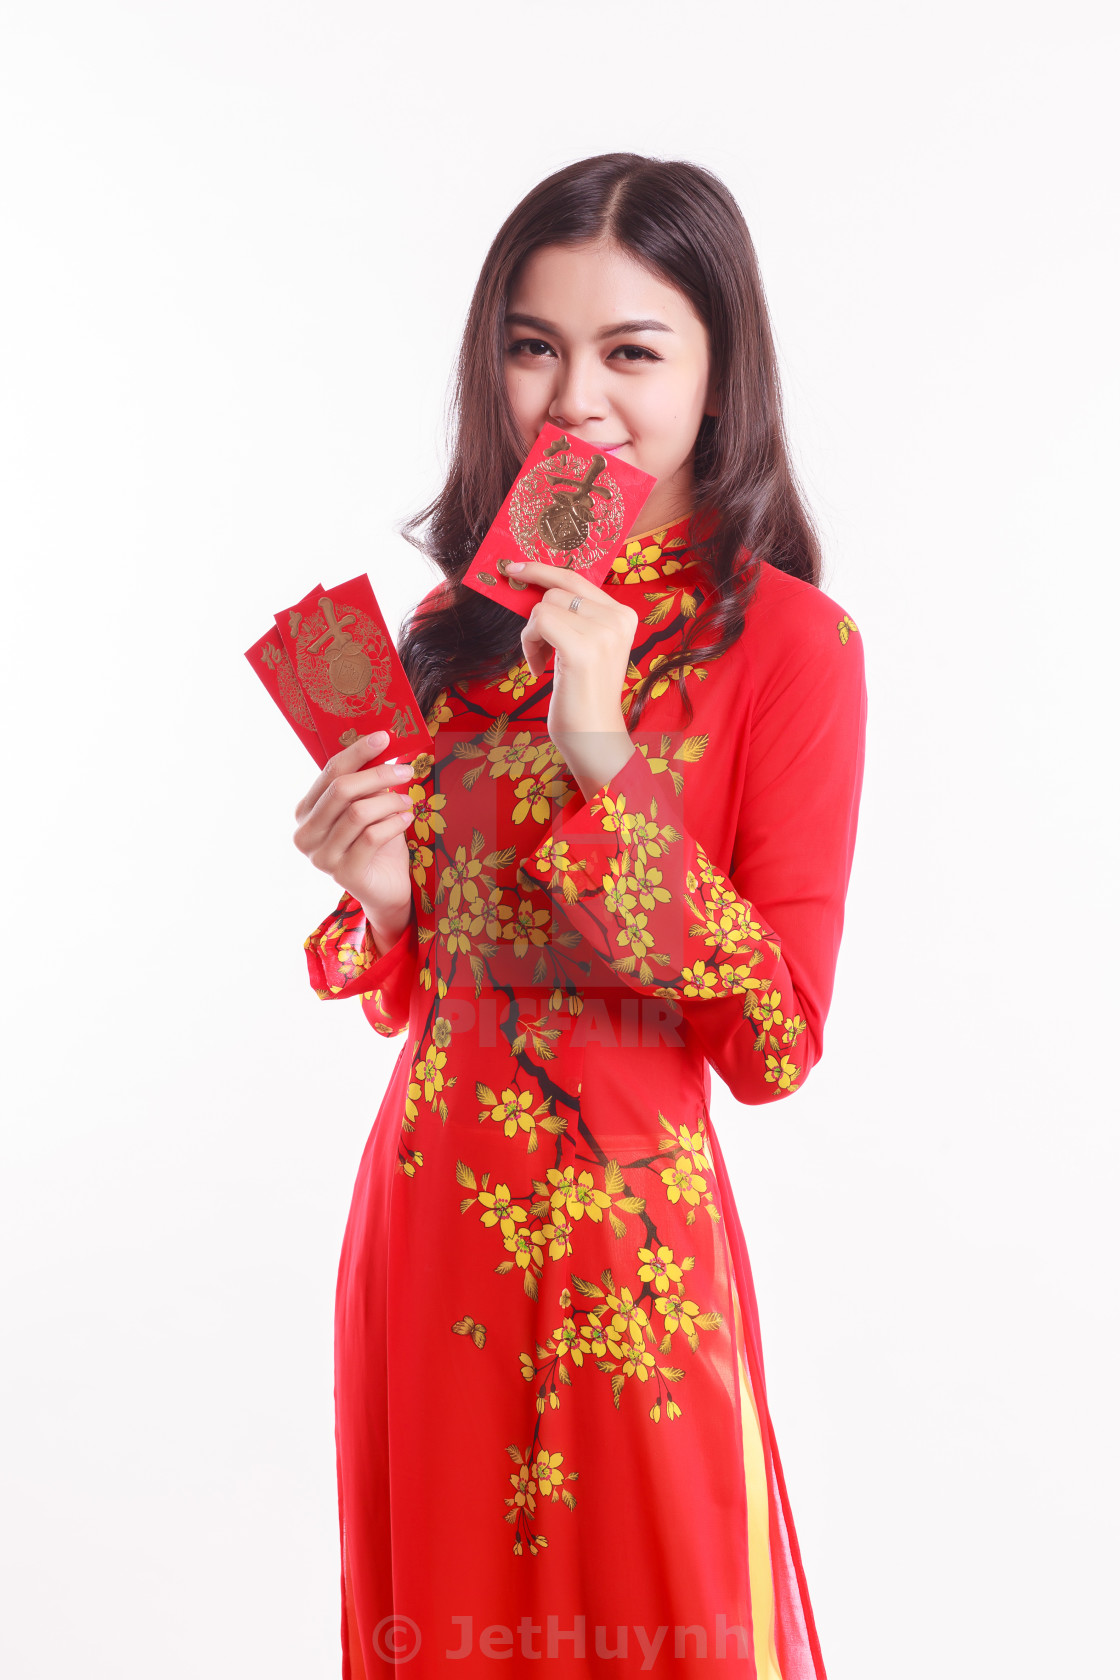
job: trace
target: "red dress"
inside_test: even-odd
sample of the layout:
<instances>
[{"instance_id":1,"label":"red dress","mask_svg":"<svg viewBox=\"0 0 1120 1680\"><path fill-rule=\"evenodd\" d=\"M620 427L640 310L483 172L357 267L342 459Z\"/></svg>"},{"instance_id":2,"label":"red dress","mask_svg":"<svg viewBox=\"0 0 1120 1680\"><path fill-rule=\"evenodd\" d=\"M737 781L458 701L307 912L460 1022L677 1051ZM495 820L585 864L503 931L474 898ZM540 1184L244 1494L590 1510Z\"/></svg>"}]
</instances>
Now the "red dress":
<instances>
[{"instance_id":1,"label":"red dress","mask_svg":"<svg viewBox=\"0 0 1120 1680\"><path fill-rule=\"evenodd\" d=\"M417 1678L509 1672L582 1676L729 1672L748 1680L820 1680L824 1671L767 1404L757 1310L740 1220L709 1110L711 1064L741 1103L770 1105L795 1093L821 1055L852 861L863 769L866 698L861 640L853 621L829 595L764 563L741 638L719 659L686 672L695 715L687 722L674 677L659 686L631 734L638 750L586 801L546 733L551 673L534 680L525 665L439 693L428 718L436 749L414 762L413 919L392 950L376 953L359 903L347 895L305 943L312 986L323 999L358 996L375 1031L406 1036L360 1162L337 1278L335 1384L344 1680L400 1669ZM606 584L640 613L622 709L641 675L664 661L710 586L681 523L627 542Z\"/></svg>"}]
</instances>

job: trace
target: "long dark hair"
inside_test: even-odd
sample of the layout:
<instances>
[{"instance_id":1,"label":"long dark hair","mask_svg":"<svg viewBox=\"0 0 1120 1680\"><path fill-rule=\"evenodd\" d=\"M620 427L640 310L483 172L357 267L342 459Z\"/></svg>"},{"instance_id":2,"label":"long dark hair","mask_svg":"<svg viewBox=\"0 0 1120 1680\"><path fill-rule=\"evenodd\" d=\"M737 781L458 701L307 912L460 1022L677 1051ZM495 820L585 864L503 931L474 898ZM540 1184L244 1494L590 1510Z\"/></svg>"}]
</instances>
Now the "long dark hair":
<instances>
[{"instance_id":1,"label":"long dark hair","mask_svg":"<svg viewBox=\"0 0 1120 1680\"><path fill-rule=\"evenodd\" d=\"M413 610L405 624L399 653L425 714L443 686L520 664L522 617L459 583L525 458L507 398L504 367L504 316L513 281L527 256L537 248L609 238L686 296L707 328L720 414L702 421L694 452L694 499L690 537L713 588L702 612L688 622L677 650L635 687L627 714L628 726L637 721L653 683L673 674L692 720L682 667L717 658L741 635L762 560L820 587L820 546L789 461L773 337L753 243L742 213L724 183L700 165L615 152L578 161L543 180L515 207L490 245L472 299L458 361L452 401L453 451L446 483L432 503L402 526L404 534L439 565L448 583L423 613Z\"/></svg>"}]
</instances>

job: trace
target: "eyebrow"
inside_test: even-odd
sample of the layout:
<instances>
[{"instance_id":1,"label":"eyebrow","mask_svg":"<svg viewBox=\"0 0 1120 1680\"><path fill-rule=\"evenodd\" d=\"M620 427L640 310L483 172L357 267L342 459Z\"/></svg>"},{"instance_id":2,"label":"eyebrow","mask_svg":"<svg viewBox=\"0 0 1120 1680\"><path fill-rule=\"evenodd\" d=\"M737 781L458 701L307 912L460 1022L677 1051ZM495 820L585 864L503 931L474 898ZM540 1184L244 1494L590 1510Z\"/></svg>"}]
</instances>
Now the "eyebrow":
<instances>
[{"instance_id":1,"label":"eyebrow","mask_svg":"<svg viewBox=\"0 0 1120 1680\"><path fill-rule=\"evenodd\" d=\"M672 332L670 327L654 318L619 322L602 329L598 336L601 340L625 334L651 331ZM562 336L560 328L554 324L528 314L513 312L506 315L505 320L506 325L528 327L556 336Z\"/></svg>"}]
</instances>

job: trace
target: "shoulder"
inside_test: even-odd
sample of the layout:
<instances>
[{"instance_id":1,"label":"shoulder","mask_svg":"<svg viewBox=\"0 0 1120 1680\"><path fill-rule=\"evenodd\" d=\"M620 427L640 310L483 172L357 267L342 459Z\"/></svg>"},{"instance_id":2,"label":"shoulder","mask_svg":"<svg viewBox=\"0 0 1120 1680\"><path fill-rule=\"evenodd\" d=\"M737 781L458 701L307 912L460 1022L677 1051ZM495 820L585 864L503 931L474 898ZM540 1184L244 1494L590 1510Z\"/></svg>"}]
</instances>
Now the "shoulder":
<instances>
[{"instance_id":1,"label":"shoulder","mask_svg":"<svg viewBox=\"0 0 1120 1680\"><path fill-rule=\"evenodd\" d=\"M762 561L758 584L747 610L743 639L746 655L754 675L765 683L809 666L823 674L833 669L840 680L845 672L854 675L863 671L862 639L857 624L841 603L820 588Z\"/></svg>"}]
</instances>

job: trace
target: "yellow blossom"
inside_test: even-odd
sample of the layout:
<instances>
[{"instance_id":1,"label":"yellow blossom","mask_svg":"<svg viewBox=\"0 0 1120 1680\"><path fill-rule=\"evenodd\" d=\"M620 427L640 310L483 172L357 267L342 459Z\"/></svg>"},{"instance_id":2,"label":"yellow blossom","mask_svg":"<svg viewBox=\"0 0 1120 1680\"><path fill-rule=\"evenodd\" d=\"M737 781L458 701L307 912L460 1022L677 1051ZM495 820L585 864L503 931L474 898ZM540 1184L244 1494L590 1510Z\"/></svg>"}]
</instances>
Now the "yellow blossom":
<instances>
[{"instance_id":1,"label":"yellow blossom","mask_svg":"<svg viewBox=\"0 0 1120 1680\"><path fill-rule=\"evenodd\" d=\"M680 1281L683 1269L674 1261L672 1249L666 1245L659 1245L656 1251L643 1247L638 1249L638 1258L644 1262L637 1273L641 1281L653 1281L655 1290L662 1292L668 1291L672 1284Z\"/></svg>"},{"instance_id":2,"label":"yellow blossom","mask_svg":"<svg viewBox=\"0 0 1120 1680\"><path fill-rule=\"evenodd\" d=\"M441 813L446 803L446 794L426 794L423 788L409 788L409 795L413 798L414 812L412 830L420 840L426 841L431 838L432 833L443 834L446 824L445 819Z\"/></svg>"},{"instance_id":3,"label":"yellow blossom","mask_svg":"<svg viewBox=\"0 0 1120 1680\"><path fill-rule=\"evenodd\" d=\"M547 1178L555 1187L551 1194L551 1205L554 1210L563 1207L574 1221L586 1216L593 1221L602 1221L603 1209L611 1205L611 1196L606 1192L595 1188L592 1172L583 1170L576 1180L574 1167L570 1165L561 1171L554 1168L547 1169Z\"/></svg>"},{"instance_id":4,"label":"yellow blossom","mask_svg":"<svg viewBox=\"0 0 1120 1680\"><path fill-rule=\"evenodd\" d=\"M767 1053L764 1078L769 1082L774 1083L782 1090L792 1090L796 1088L796 1081L799 1076L800 1070L788 1056L777 1057Z\"/></svg>"},{"instance_id":5,"label":"yellow blossom","mask_svg":"<svg viewBox=\"0 0 1120 1680\"><path fill-rule=\"evenodd\" d=\"M478 1199L488 1211L480 1215L481 1223L486 1226L500 1225L502 1233L507 1237L512 1235L517 1224L524 1221L527 1217L524 1209L514 1203L508 1184L497 1184L493 1192L479 1191Z\"/></svg>"}]
</instances>

